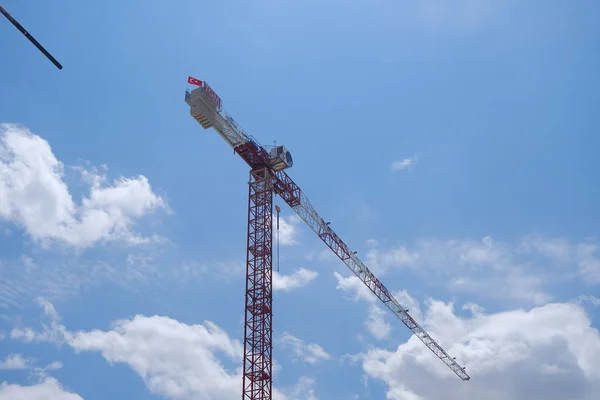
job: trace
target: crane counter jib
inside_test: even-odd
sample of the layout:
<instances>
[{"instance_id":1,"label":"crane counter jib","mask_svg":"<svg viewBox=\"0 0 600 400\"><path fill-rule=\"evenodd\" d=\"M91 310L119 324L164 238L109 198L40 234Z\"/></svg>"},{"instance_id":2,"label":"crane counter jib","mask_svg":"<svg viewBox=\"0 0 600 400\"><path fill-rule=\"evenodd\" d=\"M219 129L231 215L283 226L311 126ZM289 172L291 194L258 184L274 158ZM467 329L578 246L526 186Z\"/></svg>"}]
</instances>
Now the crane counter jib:
<instances>
[{"instance_id":1,"label":"crane counter jib","mask_svg":"<svg viewBox=\"0 0 600 400\"><path fill-rule=\"evenodd\" d=\"M293 165L293 158L285 146L275 146L269 151L253 137L245 132L229 114L223 109L221 99L207 83L188 76L188 83L199 86L192 90L186 90L185 100L190 107L190 114L201 124L204 129L214 128L225 141L253 168L267 167L276 172L289 168Z\"/></svg>"}]
</instances>

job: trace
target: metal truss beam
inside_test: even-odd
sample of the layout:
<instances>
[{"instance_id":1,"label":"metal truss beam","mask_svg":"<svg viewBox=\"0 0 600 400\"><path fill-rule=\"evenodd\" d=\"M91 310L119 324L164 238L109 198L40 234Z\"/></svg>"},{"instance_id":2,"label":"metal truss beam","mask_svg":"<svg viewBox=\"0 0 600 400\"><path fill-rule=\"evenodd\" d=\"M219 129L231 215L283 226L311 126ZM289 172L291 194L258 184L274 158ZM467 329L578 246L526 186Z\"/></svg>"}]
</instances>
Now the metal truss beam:
<instances>
[{"instance_id":1,"label":"metal truss beam","mask_svg":"<svg viewBox=\"0 0 600 400\"><path fill-rule=\"evenodd\" d=\"M248 227L245 308L243 382L242 400L271 400L272 388L272 222L273 194L272 177L271 172L266 168L251 171L249 186Z\"/></svg>"}]
</instances>

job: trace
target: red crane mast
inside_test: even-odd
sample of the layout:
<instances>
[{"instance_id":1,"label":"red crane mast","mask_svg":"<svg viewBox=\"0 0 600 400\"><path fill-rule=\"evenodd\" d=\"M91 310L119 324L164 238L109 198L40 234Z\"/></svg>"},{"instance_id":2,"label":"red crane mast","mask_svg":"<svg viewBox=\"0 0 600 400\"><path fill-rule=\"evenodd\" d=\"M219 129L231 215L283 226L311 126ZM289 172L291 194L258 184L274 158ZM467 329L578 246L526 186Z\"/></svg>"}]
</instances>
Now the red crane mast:
<instances>
[{"instance_id":1,"label":"red crane mast","mask_svg":"<svg viewBox=\"0 0 600 400\"><path fill-rule=\"evenodd\" d=\"M272 256L273 252L272 239L273 194L278 194L318 236L379 299L395 315L443 362L459 377L465 381L471 379L464 369L413 319L375 275L371 272L318 214L304 193L284 171L293 165L291 154L284 146L274 146L270 150L260 145L258 141L244 132L228 113L222 107L222 100L206 82L188 76L188 83L199 87L186 91L185 100L189 105L191 116L199 122L204 129L214 128L220 135L250 167L246 279L242 400L271 400L272 388Z\"/></svg>"}]
</instances>

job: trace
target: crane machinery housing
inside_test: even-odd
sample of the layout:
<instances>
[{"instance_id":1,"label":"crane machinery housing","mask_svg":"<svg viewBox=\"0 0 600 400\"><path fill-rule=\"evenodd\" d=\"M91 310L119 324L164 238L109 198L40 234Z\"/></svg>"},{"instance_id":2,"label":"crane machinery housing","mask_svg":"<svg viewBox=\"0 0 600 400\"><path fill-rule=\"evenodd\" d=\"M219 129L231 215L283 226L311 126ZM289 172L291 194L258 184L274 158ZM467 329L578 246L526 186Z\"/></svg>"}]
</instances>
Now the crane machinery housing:
<instances>
[{"instance_id":1,"label":"crane machinery housing","mask_svg":"<svg viewBox=\"0 0 600 400\"><path fill-rule=\"evenodd\" d=\"M272 390L272 260L273 247L272 242L273 194L279 195L316 234L340 259L375 295L395 315L445 364L464 381L471 379L465 371L412 317L381 282L318 214L303 191L287 174L285 170L293 166L292 156L285 146L275 146L269 151L254 138L246 133L222 107L222 100L207 83L188 76L188 83L199 87L185 92L185 101L190 107L190 114L205 129L214 128L218 133L250 167L248 210L248 231L247 244L243 366L242 377L242 400L271 400Z\"/></svg>"}]
</instances>

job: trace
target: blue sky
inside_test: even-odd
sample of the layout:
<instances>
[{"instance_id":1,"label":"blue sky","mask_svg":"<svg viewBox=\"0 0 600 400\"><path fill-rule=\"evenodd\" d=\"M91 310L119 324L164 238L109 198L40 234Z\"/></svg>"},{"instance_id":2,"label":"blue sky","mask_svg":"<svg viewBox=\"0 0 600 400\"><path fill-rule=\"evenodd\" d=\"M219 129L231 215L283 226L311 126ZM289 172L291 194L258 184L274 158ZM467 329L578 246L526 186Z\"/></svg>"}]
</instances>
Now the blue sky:
<instances>
[{"instance_id":1,"label":"blue sky","mask_svg":"<svg viewBox=\"0 0 600 400\"><path fill-rule=\"evenodd\" d=\"M21 2L6 0L2 5L65 66L60 72L6 20L0 20L0 301L0 399L228 399L239 395L241 354L248 170L214 130L203 130L190 116L184 97L188 75L207 81L222 98L224 107L246 131L265 144L286 144L295 158L289 174L306 192L315 208L436 339L466 367L473 380L462 383L375 300L283 202L281 263L275 284L274 327L277 399L436 399L442 395L466 399L595 399L600 397L600 237L599 136L600 5L593 0L528 2L459 0L450 5L441 0L360 2L350 1L154 2Z\"/></svg>"}]
</instances>

